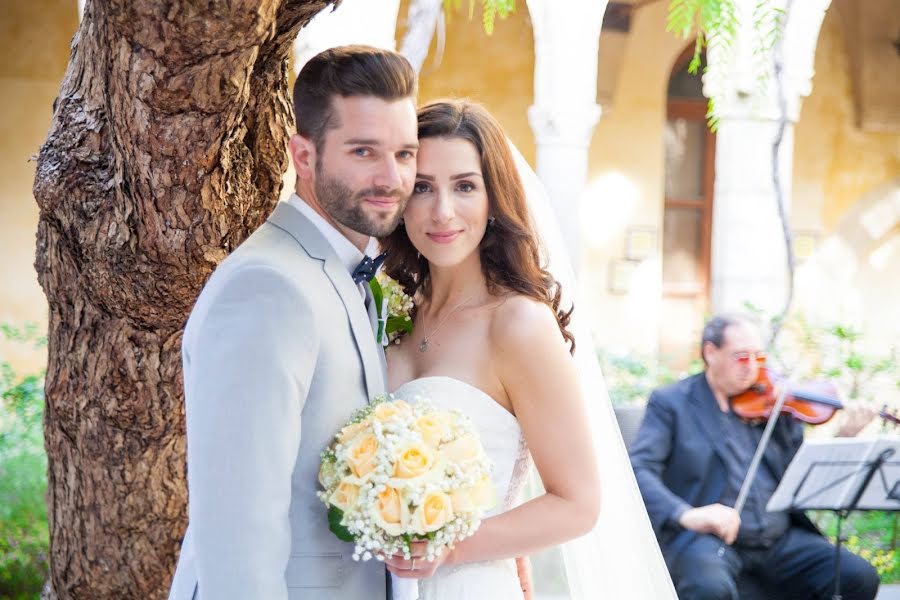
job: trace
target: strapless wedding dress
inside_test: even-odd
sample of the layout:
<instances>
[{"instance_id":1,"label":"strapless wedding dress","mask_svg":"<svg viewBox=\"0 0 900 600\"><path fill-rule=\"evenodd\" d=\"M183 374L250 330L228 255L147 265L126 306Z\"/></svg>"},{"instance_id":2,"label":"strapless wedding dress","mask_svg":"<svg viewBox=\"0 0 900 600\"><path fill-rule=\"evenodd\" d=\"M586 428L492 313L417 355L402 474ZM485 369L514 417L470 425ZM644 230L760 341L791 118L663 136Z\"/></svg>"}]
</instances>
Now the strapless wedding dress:
<instances>
[{"instance_id":1,"label":"strapless wedding dress","mask_svg":"<svg viewBox=\"0 0 900 600\"><path fill-rule=\"evenodd\" d=\"M530 458L522 431L516 418L483 391L458 379L442 376L433 376L416 379L406 383L393 392L395 397L413 402L418 398L427 399L440 408L458 410L469 417L477 429L484 449L493 464L492 480L498 503L484 518L509 510L517 505L530 468ZM419 581L419 600L457 600L475 598L489 598L493 600L519 600L523 598L514 558L480 563L470 563L438 569L434 576Z\"/></svg>"}]
</instances>

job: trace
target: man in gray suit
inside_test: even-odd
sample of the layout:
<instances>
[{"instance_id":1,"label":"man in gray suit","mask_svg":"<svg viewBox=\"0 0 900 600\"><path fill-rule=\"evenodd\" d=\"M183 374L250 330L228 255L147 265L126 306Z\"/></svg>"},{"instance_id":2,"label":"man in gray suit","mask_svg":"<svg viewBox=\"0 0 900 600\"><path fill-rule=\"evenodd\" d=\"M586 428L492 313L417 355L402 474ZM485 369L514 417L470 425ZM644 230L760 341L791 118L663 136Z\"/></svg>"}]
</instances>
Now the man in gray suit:
<instances>
[{"instance_id":1,"label":"man in gray suit","mask_svg":"<svg viewBox=\"0 0 900 600\"><path fill-rule=\"evenodd\" d=\"M406 60L396 53L360 46L331 49L313 58L299 74L293 93L298 133L291 138L290 153L297 173L296 194L276 208L268 220L218 267L201 293L182 337L186 408L189 521L169 600L383 599L387 596L385 571L381 562L356 563L351 560L352 546L338 540L328 529L325 509L316 495L320 453L354 410L385 390L384 355L373 334L375 311L366 279L376 270L363 253L374 251L374 238L394 230L414 184L418 146L415 103L416 75Z\"/></svg>"}]
</instances>

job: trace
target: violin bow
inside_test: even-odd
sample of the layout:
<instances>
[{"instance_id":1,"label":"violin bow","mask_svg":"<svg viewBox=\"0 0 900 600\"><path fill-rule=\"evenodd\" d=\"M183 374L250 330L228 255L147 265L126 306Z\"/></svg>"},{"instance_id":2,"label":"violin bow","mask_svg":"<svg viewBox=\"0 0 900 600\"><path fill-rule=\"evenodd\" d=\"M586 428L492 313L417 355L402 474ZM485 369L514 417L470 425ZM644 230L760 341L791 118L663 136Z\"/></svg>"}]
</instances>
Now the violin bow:
<instances>
[{"instance_id":1,"label":"violin bow","mask_svg":"<svg viewBox=\"0 0 900 600\"><path fill-rule=\"evenodd\" d=\"M774 430L775 425L783 407L787 397L787 386L786 381L782 380L779 385L778 393L770 415L767 421L766 426L746 474L733 509L735 509L740 515L746 502L751 487L763 455ZM724 542L720 547L717 553L720 558L724 553Z\"/></svg>"}]
</instances>

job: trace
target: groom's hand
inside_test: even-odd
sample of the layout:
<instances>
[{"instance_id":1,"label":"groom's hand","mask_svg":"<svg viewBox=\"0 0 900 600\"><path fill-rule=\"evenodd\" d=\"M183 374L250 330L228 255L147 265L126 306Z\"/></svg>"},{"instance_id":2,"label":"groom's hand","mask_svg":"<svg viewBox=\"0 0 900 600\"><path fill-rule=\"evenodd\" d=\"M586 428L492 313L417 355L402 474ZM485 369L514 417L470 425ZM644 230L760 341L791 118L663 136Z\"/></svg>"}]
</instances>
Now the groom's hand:
<instances>
[{"instance_id":1,"label":"groom's hand","mask_svg":"<svg viewBox=\"0 0 900 600\"><path fill-rule=\"evenodd\" d=\"M402 554L385 557L384 561L387 569L397 577L420 579L432 576L439 567L447 562L451 552L444 549L430 562L425 558L427 542L412 542L410 546L410 560L405 559Z\"/></svg>"},{"instance_id":2,"label":"groom's hand","mask_svg":"<svg viewBox=\"0 0 900 600\"><path fill-rule=\"evenodd\" d=\"M700 533L708 533L716 535L730 546L735 540L739 530L741 521L739 513L732 507L717 503L710 505L689 509L682 514L679 521L682 527Z\"/></svg>"}]
</instances>

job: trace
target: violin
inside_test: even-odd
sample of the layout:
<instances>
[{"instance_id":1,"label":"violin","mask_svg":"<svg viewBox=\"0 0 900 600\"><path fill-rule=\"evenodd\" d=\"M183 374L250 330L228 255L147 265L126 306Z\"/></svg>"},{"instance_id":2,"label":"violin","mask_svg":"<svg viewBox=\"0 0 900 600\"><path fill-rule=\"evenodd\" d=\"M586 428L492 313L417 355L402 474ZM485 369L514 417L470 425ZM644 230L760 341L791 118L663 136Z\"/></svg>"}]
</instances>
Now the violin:
<instances>
[{"instance_id":1,"label":"violin","mask_svg":"<svg viewBox=\"0 0 900 600\"><path fill-rule=\"evenodd\" d=\"M739 416L746 420L766 421L766 426L748 469L734 506L735 510L741 514L764 452L770 439L778 417L783 414L787 414L803 422L814 425L825 423L833 417L835 412L843 407L835 386L827 381L814 381L801 384L789 383L769 369L765 364L760 364L756 381L745 391L729 399L733 411ZM720 557L724 555L724 544L717 550Z\"/></svg>"},{"instance_id":2,"label":"violin","mask_svg":"<svg viewBox=\"0 0 900 600\"><path fill-rule=\"evenodd\" d=\"M843 405L838 396L837 388L829 381L813 381L801 383L790 383L764 365L760 365L756 381L745 391L730 398L731 409L744 420L768 420L776 403L777 397L781 387L785 385L785 396L781 412L810 425L818 425L828 422Z\"/></svg>"}]
</instances>

